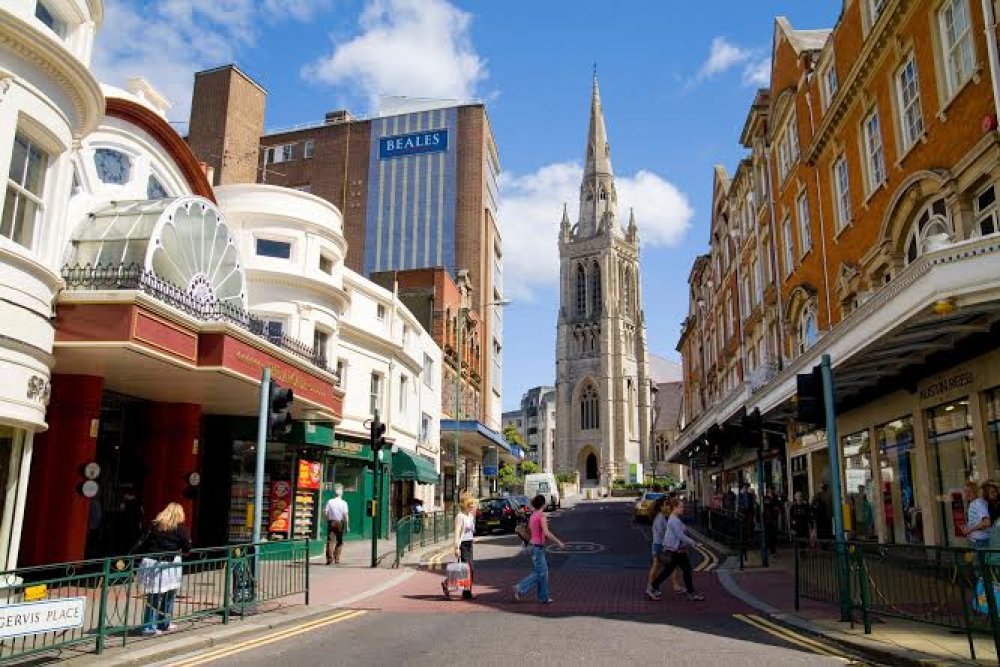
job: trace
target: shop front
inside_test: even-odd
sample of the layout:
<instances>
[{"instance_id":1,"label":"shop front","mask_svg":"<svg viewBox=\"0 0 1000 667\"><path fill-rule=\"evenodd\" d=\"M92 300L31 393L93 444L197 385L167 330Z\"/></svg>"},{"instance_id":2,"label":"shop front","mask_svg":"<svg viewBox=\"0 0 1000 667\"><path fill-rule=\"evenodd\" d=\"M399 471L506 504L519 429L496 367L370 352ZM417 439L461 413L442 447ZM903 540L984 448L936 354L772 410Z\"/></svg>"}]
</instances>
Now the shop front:
<instances>
[{"instance_id":1,"label":"shop front","mask_svg":"<svg viewBox=\"0 0 1000 667\"><path fill-rule=\"evenodd\" d=\"M522 449L507 442L502 435L475 420L442 420L440 429L441 449L441 463L443 470L443 478L441 506L451 509L456 483L459 492L467 492L476 497L485 497L493 492L497 472L495 468L505 463L516 464L526 457ZM456 465L456 449L458 453L458 464Z\"/></svg>"}]
</instances>

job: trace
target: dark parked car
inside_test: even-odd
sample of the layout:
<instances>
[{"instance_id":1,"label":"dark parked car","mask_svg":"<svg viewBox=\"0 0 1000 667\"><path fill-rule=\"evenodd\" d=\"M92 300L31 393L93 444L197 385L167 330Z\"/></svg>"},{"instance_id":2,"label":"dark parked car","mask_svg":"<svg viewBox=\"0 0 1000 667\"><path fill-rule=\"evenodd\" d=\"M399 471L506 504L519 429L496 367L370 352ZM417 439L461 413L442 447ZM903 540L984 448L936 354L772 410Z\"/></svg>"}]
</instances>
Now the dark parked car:
<instances>
[{"instance_id":1,"label":"dark parked car","mask_svg":"<svg viewBox=\"0 0 1000 667\"><path fill-rule=\"evenodd\" d=\"M523 495L518 495L514 496L509 496L509 499L520 509L521 513L526 520L532 514L533 510L530 503L530 498Z\"/></svg>"},{"instance_id":2,"label":"dark parked car","mask_svg":"<svg viewBox=\"0 0 1000 667\"><path fill-rule=\"evenodd\" d=\"M502 530L506 532L513 532L517 524L523 517L520 508L509 498L491 498L480 501L478 513L476 517L475 529L477 534L491 533L495 530Z\"/></svg>"}]
</instances>

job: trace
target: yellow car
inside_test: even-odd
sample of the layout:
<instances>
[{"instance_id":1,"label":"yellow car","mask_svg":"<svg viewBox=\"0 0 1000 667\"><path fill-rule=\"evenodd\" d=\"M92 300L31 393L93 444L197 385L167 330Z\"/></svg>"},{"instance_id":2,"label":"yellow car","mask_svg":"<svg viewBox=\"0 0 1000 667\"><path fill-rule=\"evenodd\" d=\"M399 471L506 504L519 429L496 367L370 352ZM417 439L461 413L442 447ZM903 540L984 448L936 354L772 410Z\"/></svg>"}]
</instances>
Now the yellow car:
<instances>
[{"instance_id":1,"label":"yellow car","mask_svg":"<svg viewBox=\"0 0 1000 667\"><path fill-rule=\"evenodd\" d=\"M654 518L654 505L656 501L664 497L665 493L645 491L635 504L634 515L636 521L647 521L651 522Z\"/></svg>"}]
</instances>

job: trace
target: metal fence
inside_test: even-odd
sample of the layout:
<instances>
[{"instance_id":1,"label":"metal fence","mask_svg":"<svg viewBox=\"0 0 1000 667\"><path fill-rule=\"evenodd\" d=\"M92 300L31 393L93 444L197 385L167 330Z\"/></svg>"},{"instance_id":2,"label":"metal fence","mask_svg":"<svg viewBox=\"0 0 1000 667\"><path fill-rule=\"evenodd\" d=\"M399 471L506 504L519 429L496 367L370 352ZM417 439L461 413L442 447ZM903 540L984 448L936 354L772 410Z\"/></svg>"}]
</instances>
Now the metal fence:
<instances>
[{"instance_id":1,"label":"metal fence","mask_svg":"<svg viewBox=\"0 0 1000 667\"><path fill-rule=\"evenodd\" d=\"M309 566L308 539L192 550L182 558L161 560L153 556L127 556L25 568L0 573L0 661L65 650L102 653L113 641L122 645L142 635L145 628L152 635L156 625L216 618L227 624L231 617L276 608L280 599L300 595L309 603ZM173 611L165 619L155 613L167 602ZM169 595L169 602L158 596Z\"/></svg>"},{"instance_id":2,"label":"metal fence","mask_svg":"<svg viewBox=\"0 0 1000 667\"><path fill-rule=\"evenodd\" d=\"M402 518L395 523L396 546L396 555L393 567L398 567L404 554L410 551L417 546L422 547L434 544L452 537L454 526L454 517L451 513L443 511L429 513L414 514Z\"/></svg>"},{"instance_id":3,"label":"metal fence","mask_svg":"<svg viewBox=\"0 0 1000 667\"><path fill-rule=\"evenodd\" d=\"M1000 655L1000 625L997 608L1000 591L1000 550L907 545L895 545L847 541L839 552L834 541L813 542L795 541L795 609L799 609L801 597L828 602L841 606L843 620L855 622L860 614L866 633L871 633L871 620L875 617L896 618L926 623L959 631L967 635L971 657L976 658L973 638L976 633L991 633Z\"/></svg>"}]
</instances>

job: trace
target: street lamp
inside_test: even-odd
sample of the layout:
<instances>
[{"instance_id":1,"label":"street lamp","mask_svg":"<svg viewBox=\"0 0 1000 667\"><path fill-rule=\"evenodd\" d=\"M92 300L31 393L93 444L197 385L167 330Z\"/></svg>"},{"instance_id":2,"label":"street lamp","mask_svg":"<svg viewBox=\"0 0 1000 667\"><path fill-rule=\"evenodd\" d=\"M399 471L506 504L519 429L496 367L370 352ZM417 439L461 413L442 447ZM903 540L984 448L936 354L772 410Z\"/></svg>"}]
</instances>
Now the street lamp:
<instances>
[{"instance_id":1,"label":"street lamp","mask_svg":"<svg viewBox=\"0 0 1000 667\"><path fill-rule=\"evenodd\" d=\"M458 487L459 467L459 453L461 434L461 386L463 355L462 340L466 319L470 310L479 312L486 308L494 306L503 307L510 305L511 300L502 299L481 305L479 308L472 309L462 306L458 312L458 320L456 328L456 354L457 358L455 384L455 414L456 428L453 452L454 456L453 510L457 513L458 507L459 491Z\"/></svg>"}]
</instances>

